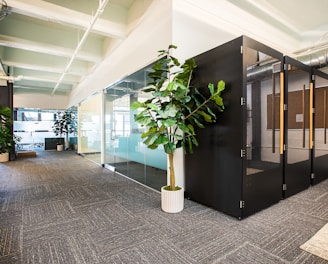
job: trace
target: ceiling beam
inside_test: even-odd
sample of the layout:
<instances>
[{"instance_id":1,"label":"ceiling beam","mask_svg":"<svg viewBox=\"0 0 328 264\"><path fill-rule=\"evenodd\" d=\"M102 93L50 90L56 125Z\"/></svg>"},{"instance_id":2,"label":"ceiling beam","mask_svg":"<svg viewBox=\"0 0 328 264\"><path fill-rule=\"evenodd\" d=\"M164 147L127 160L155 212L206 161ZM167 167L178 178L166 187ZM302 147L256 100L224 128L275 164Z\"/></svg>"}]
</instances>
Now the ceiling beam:
<instances>
[{"instance_id":1,"label":"ceiling beam","mask_svg":"<svg viewBox=\"0 0 328 264\"><path fill-rule=\"evenodd\" d=\"M46 21L50 21L55 23L62 24L73 27L77 28L86 29L89 27L89 22L94 18L90 15L86 14L43 1L39 0L11 0L9 3L12 12ZM105 36L122 39L126 37L126 26L118 23L100 18L94 26L92 32Z\"/></svg>"},{"instance_id":2,"label":"ceiling beam","mask_svg":"<svg viewBox=\"0 0 328 264\"><path fill-rule=\"evenodd\" d=\"M4 46L14 48L22 49L27 51L31 51L45 54L69 58L73 55L74 50L44 43L36 42L23 39L9 36L1 35L0 33L0 46ZM77 55L77 59L94 62L100 62L102 59L102 57L98 55L89 53L84 51L80 51Z\"/></svg>"},{"instance_id":3,"label":"ceiling beam","mask_svg":"<svg viewBox=\"0 0 328 264\"><path fill-rule=\"evenodd\" d=\"M58 73L58 74L62 73L63 69L62 67L58 66L57 67L51 66L43 65L28 63L22 63L17 61L3 60L3 64L11 67L15 67L25 69L33 70L37 71L41 71L53 73ZM84 76L88 73L85 71L80 70L82 69L75 69L77 70L70 69L69 73L67 74L80 76Z\"/></svg>"}]
</instances>

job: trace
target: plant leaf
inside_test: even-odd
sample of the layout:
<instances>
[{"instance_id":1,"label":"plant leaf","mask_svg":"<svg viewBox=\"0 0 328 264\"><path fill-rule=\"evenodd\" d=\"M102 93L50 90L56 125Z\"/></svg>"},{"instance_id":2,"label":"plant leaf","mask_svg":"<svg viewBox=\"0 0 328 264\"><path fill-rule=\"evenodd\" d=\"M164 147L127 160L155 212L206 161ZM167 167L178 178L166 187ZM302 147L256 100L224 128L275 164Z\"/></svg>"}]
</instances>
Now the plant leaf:
<instances>
[{"instance_id":1,"label":"plant leaf","mask_svg":"<svg viewBox=\"0 0 328 264\"><path fill-rule=\"evenodd\" d=\"M209 83L208 86L208 88L212 96L214 93L214 84L213 83Z\"/></svg>"},{"instance_id":2,"label":"plant leaf","mask_svg":"<svg viewBox=\"0 0 328 264\"><path fill-rule=\"evenodd\" d=\"M144 106L144 104L142 102L136 101L131 104L131 109L134 110L138 109L139 108Z\"/></svg>"},{"instance_id":3,"label":"plant leaf","mask_svg":"<svg viewBox=\"0 0 328 264\"><path fill-rule=\"evenodd\" d=\"M175 125L176 124L176 120L175 119L171 119L167 118L169 119L164 119L162 120L162 124L166 127L171 127Z\"/></svg>"},{"instance_id":4,"label":"plant leaf","mask_svg":"<svg viewBox=\"0 0 328 264\"><path fill-rule=\"evenodd\" d=\"M175 144L171 142L166 143L168 144L164 144L164 149L165 153L170 154L172 154L176 148Z\"/></svg>"},{"instance_id":5,"label":"plant leaf","mask_svg":"<svg viewBox=\"0 0 328 264\"><path fill-rule=\"evenodd\" d=\"M154 144L159 145L167 144L169 141L168 137L166 136L168 135L160 134L158 138L155 140Z\"/></svg>"},{"instance_id":6,"label":"plant leaf","mask_svg":"<svg viewBox=\"0 0 328 264\"><path fill-rule=\"evenodd\" d=\"M146 106L151 109L155 111L158 111L159 109L159 108L156 104L150 103L149 102Z\"/></svg>"},{"instance_id":7,"label":"plant leaf","mask_svg":"<svg viewBox=\"0 0 328 264\"><path fill-rule=\"evenodd\" d=\"M224 89L225 91L225 82L222 80L220 80L217 85L217 93L221 93Z\"/></svg>"},{"instance_id":8,"label":"plant leaf","mask_svg":"<svg viewBox=\"0 0 328 264\"><path fill-rule=\"evenodd\" d=\"M157 139L158 138L158 134L156 133L154 134L150 134L143 143L148 146L153 145Z\"/></svg>"},{"instance_id":9,"label":"plant leaf","mask_svg":"<svg viewBox=\"0 0 328 264\"><path fill-rule=\"evenodd\" d=\"M213 122L212 117L203 111L202 110L197 112L198 113L202 116L203 116L204 120L209 123Z\"/></svg>"}]
</instances>

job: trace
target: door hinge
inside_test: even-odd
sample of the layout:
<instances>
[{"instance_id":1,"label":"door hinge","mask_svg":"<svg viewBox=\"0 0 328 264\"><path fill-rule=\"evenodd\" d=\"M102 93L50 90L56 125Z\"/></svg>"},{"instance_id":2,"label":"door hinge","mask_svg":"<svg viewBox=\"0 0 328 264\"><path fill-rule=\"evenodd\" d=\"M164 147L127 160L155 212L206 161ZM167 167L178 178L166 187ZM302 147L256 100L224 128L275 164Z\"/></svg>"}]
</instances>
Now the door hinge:
<instances>
[{"instance_id":1,"label":"door hinge","mask_svg":"<svg viewBox=\"0 0 328 264\"><path fill-rule=\"evenodd\" d=\"M283 108L284 106L284 111L287 111L288 110L288 106L289 105L285 104L284 104Z\"/></svg>"},{"instance_id":2,"label":"door hinge","mask_svg":"<svg viewBox=\"0 0 328 264\"><path fill-rule=\"evenodd\" d=\"M245 149L241 149L241 154L240 152L241 158L242 158L246 156L246 150Z\"/></svg>"},{"instance_id":3,"label":"door hinge","mask_svg":"<svg viewBox=\"0 0 328 264\"><path fill-rule=\"evenodd\" d=\"M240 104L243 105L241 106L246 105L246 98L245 97L241 97L240 100Z\"/></svg>"},{"instance_id":4,"label":"door hinge","mask_svg":"<svg viewBox=\"0 0 328 264\"><path fill-rule=\"evenodd\" d=\"M287 184L283 184L283 191L286 191L287 189Z\"/></svg>"},{"instance_id":5,"label":"door hinge","mask_svg":"<svg viewBox=\"0 0 328 264\"><path fill-rule=\"evenodd\" d=\"M287 71L291 69L291 65L289 64L283 64L283 68L286 72Z\"/></svg>"},{"instance_id":6,"label":"door hinge","mask_svg":"<svg viewBox=\"0 0 328 264\"><path fill-rule=\"evenodd\" d=\"M315 173L311 173L311 179L315 179Z\"/></svg>"},{"instance_id":7,"label":"door hinge","mask_svg":"<svg viewBox=\"0 0 328 264\"><path fill-rule=\"evenodd\" d=\"M240 53L243 54L243 46L240 46Z\"/></svg>"},{"instance_id":8,"label":"door hinge","mask_svg":"<svg viewBox=\"0 0 328 264\"><path fill-rule=\"evenodd\" d=\"M239 205L240 209L245 208L245 201L241 200L240 201Z\"/></svg>"}]
</instances>

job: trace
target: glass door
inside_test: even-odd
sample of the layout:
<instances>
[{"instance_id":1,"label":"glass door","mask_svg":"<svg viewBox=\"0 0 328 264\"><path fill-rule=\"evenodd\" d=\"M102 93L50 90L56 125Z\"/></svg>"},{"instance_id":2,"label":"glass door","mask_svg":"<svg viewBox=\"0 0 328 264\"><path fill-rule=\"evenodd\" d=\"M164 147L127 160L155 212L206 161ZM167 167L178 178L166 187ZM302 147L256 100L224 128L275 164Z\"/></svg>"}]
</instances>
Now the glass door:
<instances>
[{"instance_id":1,"label":"glass door","mask_svg":"<svg viewBox=\"0 0 328 264\"><path fill-rule=\"evenodd\" d=\"M303 190L310 186L311 166L310 153L310 149L312 145L312 140L310 137L309 128L313 125L312 114L312 105L313 91L310 84L311 71L309 67L289 57L285 57L285 78L286 94L285 99L287 107L286 111L287 113L285 122L286 124L286 138L285 142L286 146L284 184L284 196L287 197Z\"/></svg>"},{"instance_id":2,"label":"glass door","mask_svg":"<svg viewBox=\"0 0 328 264\"><path fill-rule=\"evenodd\" d=\"M283 129L280 116L283 115L281 103L283 99L283 86L282 84L283 76L281 72L281 58L273 56L274 52L270 49L257 50L250 48L246 48L245 61L246 75L247 79L245 93L245 101L240 103L244 106L245 112L244 116L246 137L245 152L240 154L244 157L243 198L245 205L243 209L243 216L249 215L273 204L279 201L282 195L282 177L281 160L283 152L282 146L283 134L282 136Z\"/></svg>"},{"instance_id":3,"label":"glass door","mask_svg":"<svg viewBox=\"0 0 328 264\"><path fill-rule=\"evenodd\" d=\"M314 96L314 105L315 109L314 118L314 133L313 138L314 142L313 151L314 155L311 178L312 180L312 184L318 183L328 178L328 136L327 138L328 130L327 132L328 124L328 75L318 70L314 70L314 78L313 82Z\"/></svg>"},{"instance_id":4,"label":"glass door","mask_svg":"<svg viewBox=\"0 0 328 264\"><path fill-rule=\"evenodd\" d=\"M141 101L147 99L142 91L147 85L147 75L152 66L149 66L127 77L111 86L106 89L105 112L105 166L112 170L157 190L166 185L166 180L167 160L166 155L162 148L154 150L149 149L143 144L141 134L146 130L134 121L134 113L130 108L131 103L136 100Z\"/></svg>"},{"instance_id":5,"label":"glass door","mask_svg":"<svg viewBox=\"0 0 328 264\"><path fill-rule=\"evenodd\" d=\"M78 108L79 121L78 140L78 152L82 155L91 160L101 165L101 136L102 132L101 131L102 127L101 122L102 94L100 93L93 96L87 100L81 103Z\"/></svg>"},{"instance_id":6,"label":"glass door","mask_svg":"<svg viewBox=\"0 0 328 264\"><path fill-rule=\"evenodd\" d=\"M128 151L127 138L130 132L130 100L127 88L116 86L107 90L105 98L105 157L105 164L108 164L113 167L113 169L120 171L124 174L127 165L128 157Z\"/></svg>"}]
</instances>

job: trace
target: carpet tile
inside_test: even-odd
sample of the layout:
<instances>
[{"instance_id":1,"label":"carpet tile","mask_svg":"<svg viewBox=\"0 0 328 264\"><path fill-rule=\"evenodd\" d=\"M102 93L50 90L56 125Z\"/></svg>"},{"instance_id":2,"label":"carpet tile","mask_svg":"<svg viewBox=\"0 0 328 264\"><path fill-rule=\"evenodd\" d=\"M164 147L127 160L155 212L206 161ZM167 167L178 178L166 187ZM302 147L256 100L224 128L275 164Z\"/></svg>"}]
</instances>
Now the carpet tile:
<instances>
[{"instance_id":1,"label":"carpet tile","mask_svg":"<svg viewBox=\"0 0 328 264\"><path fill-rule=\"evenodd\" d=\"M21 248L21 240L22 226L16 225L17 226L11 225L9 225L5 227L0 226L0 256L9 256L18 252L20 252Z\"/></svg>"},{"instance_id":2,"label":"carpet tile","mask_svg":"<svg viewBox=\"0 0 328 264\"><path fill-rule=\"evenodd\" d=\"M0 165L0 264L126 264L134 263L147 264L216 264L220 263L303 264L324 264L328 262L299 248L303 244L328 222L328 180L307 189L243 220L239 220L192 201L185 200L185 209L179 214L167 214L160 210L160 193L137 183L121 175L108 170L70 151L59 152L37 150L37 157L20 159Z\"/></svg>"}]
</instances>

